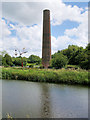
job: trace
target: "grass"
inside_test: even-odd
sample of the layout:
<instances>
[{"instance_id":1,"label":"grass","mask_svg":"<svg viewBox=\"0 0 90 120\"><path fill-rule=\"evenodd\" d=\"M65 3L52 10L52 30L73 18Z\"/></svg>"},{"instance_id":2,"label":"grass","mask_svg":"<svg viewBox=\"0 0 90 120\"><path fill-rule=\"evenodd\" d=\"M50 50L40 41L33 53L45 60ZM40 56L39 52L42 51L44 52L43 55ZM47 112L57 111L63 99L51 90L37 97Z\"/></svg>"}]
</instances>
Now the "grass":
<instances>
[{"instance_id":1,"label":"grass","mask_svg":"<svg viewBox=\"0 0 90 120\"><path fill-rule=\"evenodd\" d=\"M80 69L78 70L74 70L58 69L60 70L52 69L37 69L31 68L33 69L27 68L13 68L7 67L9 68L2 68L2 79L7 79L22 80L32 81L39 82L43 82L56 83L60 83L75 84L80 84L87 85L89 84L88 77L88 71Z\"/></svg>"}]
</instances>

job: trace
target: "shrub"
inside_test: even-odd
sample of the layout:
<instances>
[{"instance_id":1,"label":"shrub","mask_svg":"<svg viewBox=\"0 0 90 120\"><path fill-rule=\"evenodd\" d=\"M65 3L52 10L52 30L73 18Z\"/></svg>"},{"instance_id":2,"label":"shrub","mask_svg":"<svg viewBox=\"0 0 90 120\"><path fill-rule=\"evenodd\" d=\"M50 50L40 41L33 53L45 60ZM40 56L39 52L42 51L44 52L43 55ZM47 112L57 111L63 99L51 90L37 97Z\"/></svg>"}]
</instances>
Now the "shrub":
<instances>
[{"instance_id":1,"label":"shrub","mask_svg":"<svg viewBox=\"0 0 90 120\"><path fill-rule=\"evenodd\" d=\"M50 69L35 69L31 68L27 69L22 69L6 68L2 68L2 79L9 79L22 80L26 80L36 82L43 82L56 83L60 83L75 84L82 84L86 85L84 84L88 85L90 83L88 79L88 71L84 70L81 69L80 71L76 70L70 70L62 69L58 70L52 69L54 70Z\"/></svg>"},{"instance_id":2,"label":"shrub","mask_svg":"<svg viewBox=\"0 0 90 120\"><path fill-rule=\"evenodd\" d=\"M52 58L51 62L51 66L57 68L58 69L64 67L68 62L67 57L60 53L58 54L53 58Z\"/></svg>"}]
</instances>

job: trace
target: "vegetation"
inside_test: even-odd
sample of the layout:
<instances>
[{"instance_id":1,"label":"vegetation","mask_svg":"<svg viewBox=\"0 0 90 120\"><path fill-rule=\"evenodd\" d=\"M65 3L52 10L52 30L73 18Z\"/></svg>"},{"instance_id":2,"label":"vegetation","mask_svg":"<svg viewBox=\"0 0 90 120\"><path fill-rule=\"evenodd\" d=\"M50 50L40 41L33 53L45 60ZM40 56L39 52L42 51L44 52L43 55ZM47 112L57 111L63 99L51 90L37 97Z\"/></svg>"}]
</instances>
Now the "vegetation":
<instances>
[{"instance_id":1,"label":"vegetation","mask_svg":"<svg viewBox=\"0 0 90 120\"><path fill-rule=\"evenodd\" d=\"M68 61L67 57L60 53L54 55L52 60L51 61L51 66L58 69L64 67L65 67L65 66L68 62Z\"/></svg>"},{"instance_id":2,"label":"vegetation","mask_svg":"<svg viewBox=\"0 0 90 120\"><path fill-rule=\"evenodd\" d=\"M2 72L2 74L0 74L0 78L2 77L4 79L9 79L33 81L58 83L78 84L89 84L88 77L88 72L90 68L90 63L89 65L90 57L90 42L85 49L83 47L79 47L75 45L69 45L68 48L63 50L59 51L52 55L52 59L51 59L49 68L53 68L51 69L43 69L41 62L42 61L40 57L35 55L30 55L28 58L19 56L20 57L11 57L6 51L2 51L0 57L0 66L4 66L1 71L0 73ZM19 67L21 66L22 59L24 67L23 68ZM18 70L17 68L18 66Z\"/></svg>"},{"instance_id":3,"label":"vegetation","mask_svg":"<svg viewBox=\"0 0 90 120\"><path fill-rule=\"evenodd\" d=\"M0 58L0 66L6 66L4 67L13 66L22 66L22 62L23 60L23 65L26 66L33 67L35 65L40 65L41 63L41 58L39 56L33 55L29 56L29 58L23 57L20 56L15 58L16 57L12 57L7 53L3 55L1 53Z\"/></svg>"},{"instance_id":4,"label":"vegetation","mask_svg":"<svg viewBox=\"0 0 90 120\"><path fill-rule=\"evenodd\" d=\"M69 45L68 48L63 50L59 51L53 55L52 54L52 59L56 58L54 57L58 55L60 56L60 53L67 57L68 65L77 65L83 69L88 69L86 70L90 69L90 63L89 65L90 57L90 42L85 49L83 47L79 47L75 45ZM52 66L53 68L53 65ZM58 66L59 68L59 65Z\"/></svg>"},{"instance_id":5,"label":"vegetation","mask_svg":"<svg viewBox=\"0 0 90 120\"><path fill-rule=\"evenodd\" d=\"M0 66L2 66L2 55L0 55Z\"/></svg>"},{"instance_id":6,"label":"vegetation","mask_svg":"<svg viewBox=\"0 0 90 120\"><path fill-rule=\"evenodd\" d=\"M12 66L13 65L11 56L7 54L5 54L5 55L2 59L2 64L6 66Z\"/></svg>"},{"instance_id":7,"label":"vegetation","mask_svg":"<svg viewBox=\"0 0 90 120\"><path fill-rule=\"evenodd\" d=\"M68 64L69 65L76 65L81 68L84 69L88 70L89 68L90 70L90 63L89 65L90 57L90 43L86 46L85 50L83 47L79 47L75 45L69 45L68 48L63 50L59 51L52 55L52 59L51 59L49 68L55 68L59 69L64 67ZM26 66L33 68L33 67L35 68L36 67L43 68L43 66L41 64L42 59L38 56L34 55L30 55L28 58L19 56L20 57L11 57L6 51L2 51L0 56L0 66L2 66L2 65L6 67L11 66L20 66L22 65L22 61L23 61L23 65Z\"/></svg>"},{"instance_id":8,"label":"vegetation","mask_svg":"<svg viewBox=\"0 0 90 120\"><path fill-rule=\"evenodd\" d=\"M41 61L40 57L35 55L31 55L30 57L29 55L28 63L33 63L40 64L41 62Z\"/></svg>"},{"instance_id":9,"label":"vegetation","mask_svg":"<svg viewBox=\"0 0 90 120\"><path fill-rule=\"evenodd\" d=\"M88 71L80 69L75 70L59 69L55 70L57 69L38 69L34 68L36 69L32 68L33 69L29 68L12 68L8 67L6 68L2 68L2 79L7 79L22 80L32 81L39 82L43 82L56 83L60 83L75 84L82 84L87 85L89 84L88 77Z\"/></svg>"}]
</instances>

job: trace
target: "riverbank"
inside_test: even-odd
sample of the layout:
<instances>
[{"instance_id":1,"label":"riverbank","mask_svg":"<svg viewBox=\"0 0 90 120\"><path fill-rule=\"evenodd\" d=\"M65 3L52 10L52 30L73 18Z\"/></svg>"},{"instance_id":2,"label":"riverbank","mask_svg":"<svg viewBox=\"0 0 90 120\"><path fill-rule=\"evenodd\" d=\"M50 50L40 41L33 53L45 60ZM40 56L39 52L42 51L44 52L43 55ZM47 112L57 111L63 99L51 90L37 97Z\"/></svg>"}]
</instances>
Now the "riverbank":
<instances>
[{"instance_id":1,"label":"riverbank","mask_svg":"<svg viewBox=\"0 0 90 120\"><path fill-rule=\"evenodd\" d=\"M60 70L52 69L38 69L22 68L13 68L9 67L7 68L2 68L2 79L8 79L19 80L23 80L37 82L42 82L57 83L62 83L73 84L77 84L88 85L89 84L88 77L88 71L80 69L81 70L74 70L58 69Z\"/></svg>"}]
</instances>

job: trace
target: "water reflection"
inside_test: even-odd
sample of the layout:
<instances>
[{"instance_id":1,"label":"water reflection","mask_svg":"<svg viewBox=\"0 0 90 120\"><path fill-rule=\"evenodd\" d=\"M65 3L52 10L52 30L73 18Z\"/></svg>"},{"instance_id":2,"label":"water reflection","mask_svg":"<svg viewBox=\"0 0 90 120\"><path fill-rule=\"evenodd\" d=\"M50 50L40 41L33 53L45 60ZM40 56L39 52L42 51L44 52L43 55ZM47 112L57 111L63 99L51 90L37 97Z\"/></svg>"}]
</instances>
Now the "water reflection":
<instances>
[{"instance_id":1,"label":"water reflection","mask_svg":"<svg viewBox=\"0 0 90 120\"><path fill-rule=\"evenodd\" d=\"M38 84L35 83L35 84L29 82L23 81L25 82L21 81L11 81L3 80L2 91L3 91L2 106L3 106L2 109L3 117L6 117L7 113L8 113L15 118L24 118L28 117L33 118L31 117L35 118L39 118L41 115L41 90Z\"/></svg>"},{"instance_id":2,"label":"water reflection","mask_svg":"<svg viewBox=\"0 0 90 120\"><path fill-rule=\"evenodd\" d=\"M50 102L50 96L49 92L50 94L49 87L48 88L47 84L42 84L42 107L41 105L42 113L41 114L42 118L50 118L51 117L51 113Z\"/></svg>"},{"instance_id":3,"label":"water reflection","mask_svg":"<svg viewBox=\"0 0 90 120\"><path fill-rule=\"evenodd\" d=\"M56 84L40 83L23 81L5 80L3 80L2 85L2 92L3 90L2 98L3 102L2 103L2 109L3 117L6 117L7 112L8 113L14 118L87 118L88 116L88 88L86 87L79 86L61 85Z\"/></svg>"}]
</instances>

